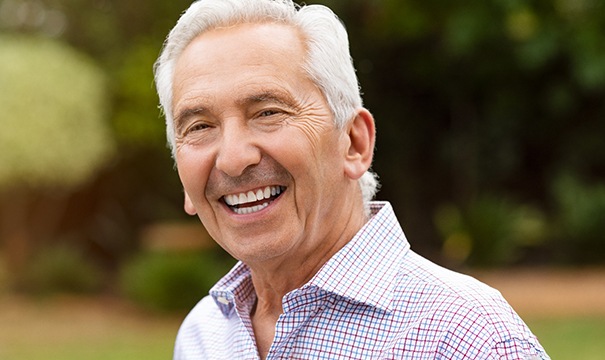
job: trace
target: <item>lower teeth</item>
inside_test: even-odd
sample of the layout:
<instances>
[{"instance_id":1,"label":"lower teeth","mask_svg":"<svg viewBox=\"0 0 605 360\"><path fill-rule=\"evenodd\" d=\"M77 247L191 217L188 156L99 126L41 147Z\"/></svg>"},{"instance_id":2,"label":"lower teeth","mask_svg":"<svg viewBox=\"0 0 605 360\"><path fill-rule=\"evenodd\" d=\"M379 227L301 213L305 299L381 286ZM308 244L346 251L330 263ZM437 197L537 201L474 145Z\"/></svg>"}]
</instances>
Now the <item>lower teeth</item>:
<instances>
[{"instance_id":1,"label":"lower teeth","mask_svg":"<svg viewBox=\"0 0 605 360\"><path fill-rule=\"evenodd\" d=\"M253 206L251 207L233 208L233 211L237 214L241 215L254 213L259 211L265 208L269 205L269 201L260 205Z\"/></svg>"}]
</instances>

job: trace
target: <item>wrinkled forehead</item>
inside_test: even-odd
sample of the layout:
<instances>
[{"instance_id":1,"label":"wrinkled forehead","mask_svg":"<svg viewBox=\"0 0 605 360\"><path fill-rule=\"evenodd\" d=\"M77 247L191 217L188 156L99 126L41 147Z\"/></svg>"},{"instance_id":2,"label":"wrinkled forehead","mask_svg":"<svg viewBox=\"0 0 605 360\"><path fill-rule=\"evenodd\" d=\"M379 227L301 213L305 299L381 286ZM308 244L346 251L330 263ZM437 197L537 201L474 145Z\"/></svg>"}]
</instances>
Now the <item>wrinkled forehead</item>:
<instances>
[{"instance_id":1,"label":"wrinkled forehead","mask_svg":"<svg viewBox=\"0 0 605 360\"><path fill-rule=\"evenodd\" d=\"M254 87L255 94L287 92L295 92L297 87L305 87L310 83L315 84L309 77L304 69L304 59L305 51L299 32L284 24L244 24L235 27L215 29L201 34L189 44L176 63L172 86L173 95L172 106L177 116L179 106L184 100L189 102L198 98L210 97L215 94L239 93L243 88ZM261 91L264 89L274 89L271 91Z\"/></svg>"}]
</instances>

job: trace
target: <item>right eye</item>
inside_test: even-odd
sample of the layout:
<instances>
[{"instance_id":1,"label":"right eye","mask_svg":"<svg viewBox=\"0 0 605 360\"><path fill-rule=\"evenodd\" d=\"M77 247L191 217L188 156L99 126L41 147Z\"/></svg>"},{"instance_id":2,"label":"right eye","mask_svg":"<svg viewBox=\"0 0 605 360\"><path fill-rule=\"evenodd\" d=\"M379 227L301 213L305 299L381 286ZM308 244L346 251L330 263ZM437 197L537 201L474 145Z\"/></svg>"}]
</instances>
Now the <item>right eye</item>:
<instances>
[{"instance_id":1,"label":"right eye","mask_svg":"<svg viewBox=\"0 0 605 360\"><path fill-rule=\"evenodd\" d=\"M189 133L201 131L206 129L210 127L208 124L204 123L194 123L196 124L192 124L187 130L186 133Z\"/></svg>"}]
</instances>

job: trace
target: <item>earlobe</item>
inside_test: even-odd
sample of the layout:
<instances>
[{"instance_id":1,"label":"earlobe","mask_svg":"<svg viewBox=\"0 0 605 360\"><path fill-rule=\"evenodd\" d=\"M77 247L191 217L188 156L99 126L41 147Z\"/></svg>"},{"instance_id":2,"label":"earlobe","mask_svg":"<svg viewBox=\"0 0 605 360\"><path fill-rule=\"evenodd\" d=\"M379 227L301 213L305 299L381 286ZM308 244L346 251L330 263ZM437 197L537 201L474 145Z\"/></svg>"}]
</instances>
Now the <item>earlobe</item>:
<instances>
[{"instance_id":1,"label":"earlobe","mask_svg":"<svg viewBox=\"0 0 605 360\"><path fill-rule=\"evenodd\" d=\"M185 191L184 208L185 212L189 215L196 215L197 212L188 194Z\"/></svg>"},{"instance_id":2,"label":"earlobe","mask_svg":"<svg viewBox=\"0 0 605 360\"><path fill-rule=\"evenodd\" d=\"M357 180L370 168L372 162L375 142L375 126L373 117L369 111L364 108L360 108L355 117L348 126L347 131L349 142L345 162L345 173L350 179Z\"/></svg>"}]
</instances>

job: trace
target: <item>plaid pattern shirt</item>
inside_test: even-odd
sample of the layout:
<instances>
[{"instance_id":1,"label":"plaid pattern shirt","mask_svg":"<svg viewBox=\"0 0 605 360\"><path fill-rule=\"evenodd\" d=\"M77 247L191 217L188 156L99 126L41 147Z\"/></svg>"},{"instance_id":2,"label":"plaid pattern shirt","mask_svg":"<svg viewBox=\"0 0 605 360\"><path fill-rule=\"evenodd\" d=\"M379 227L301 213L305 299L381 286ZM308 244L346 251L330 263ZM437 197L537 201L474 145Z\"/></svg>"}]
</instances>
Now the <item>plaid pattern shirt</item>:
<instances>
[{"instance_id":1,"label":"plaid pattern shirt","mask_svg":"<svg viewBox=\"0 0 605 360\"><path fill-rule=\"evenodd\" d=\"M275 336L267 359L542 359L550 359L533 334L498 292L470 277L447 270L423 258L412 251L389 203L373 202L371 219L348 244L332 257L308 283L283 297L283 313L276 324ZM259 359L249 314L256 300L249 267L239 262L186 317L177 337L174 358L178 360L209 359Z\"/></svg>"}]
</instances>

